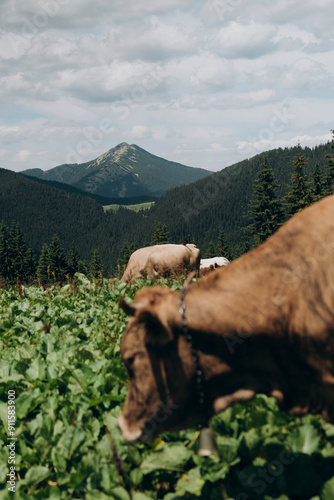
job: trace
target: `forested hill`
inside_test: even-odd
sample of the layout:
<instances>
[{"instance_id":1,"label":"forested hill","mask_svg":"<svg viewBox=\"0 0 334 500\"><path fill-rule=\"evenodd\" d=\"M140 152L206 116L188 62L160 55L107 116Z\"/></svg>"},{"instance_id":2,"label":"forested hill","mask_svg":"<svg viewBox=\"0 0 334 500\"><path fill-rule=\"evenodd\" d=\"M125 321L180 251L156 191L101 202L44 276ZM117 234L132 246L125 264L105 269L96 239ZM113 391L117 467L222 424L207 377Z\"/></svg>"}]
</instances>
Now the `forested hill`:
<instances>
[{"instance_id":1,"label":"forested hill","mask_svg":"<svg viewBox=\"0 0 334 500\"><path fill-rule=\"evenodd\" d=\"M244 230L249 223L249 206L252 195L254 182L257 172L261 169L265 156L267 156L269 165L273 170L279 185L278 194L280 198L286 194L288 185L293 168L292 164L299 150L298 146L291 148L280 148L257 155L250 159L242 161L191 185L174 189L158 200L151 210L150 216L166 224L173 240L179 241L187 235L205 251L210 241L216 241L220 230L224 231L227 243L239 254L243 246ZM334 154L330 143L312 148L300 148L301 152L307 161L306 169L310 182L316 163L323 172L327 161L326 154Z\"/></svg>"},{"instance_id":2,"label":"forested hill","mask_svg":"<svg viewBox=\"0 0 334 500\"><path fill-rule=\"evenodd\" d=\"M58 234L61 243L67 253L74 242L82 259L90 259L94 248L98 250L105 268L116 267L121 249L127 243L142 246L150 244L156 221L166 225L172 242L181 243L186 238L198 245L204 254L208 248L211 241L215 243L222 230L233 257L240 254L244 245L244 231L249 223L249 206L252 195L254 180L258 171L262 168L265 154L260 154L248 160L243 161L195 183L168 191L150 210L137 213L122 207L116 212L103 213L103 207L94 200L75 193L68 193L57 188L44 185L8 170L0 169L0 221L8 225L15 221L19 225L29 246L31 246L38 256L44 243L49 244L54 235ZM292 164L299 150L297 147L268 151L266 155L280 186L278 193L281 198L287 191L287 186L293 169ZM310 177L317 163L323 172L327 161L326 154L334 153L330 143L312 149L308 148L300 150L307 160L306 169Z\"/></svg>"},{"instance_id":3,"label":"forested hill","mask_svg":"<svg viewBox=\"0 0 334 500\"><path fill-rule=\"evenodd\" d=\"M57 233L64 248L68 252L72 244L75 244L82 259L90 259L95 248L99 251L106 268L110 268L112 261L117 258L122 241L130 239L132 230L142 220L141 216L127 209L120 209L116 215L112 212L104 213L103 207L91 198L73 193L64 192L60 189L42 184L5 169L0 169L0 225L2 221L8 226L14 222L18 224L22 231L26 241L32 248L38 257L44 243L49 244L53 236Z\"/></svg>"},{"instance_id":4,"label":"forested hill","mask_svg":"<svg viewBox=\"0 0 334 500\"><path fill-rule=\"evenodd\" d=\"M75 187L70 184L68 184L56 181L51 181L27 175L26 173L21 172L22 175L31 180L36 181L42 184L62 190L71 194L77 194L81 196L89 197L93 199L98 203L104 205L116 204L125 205L129 205L153 201L157 198L150 196L140 196L124 198L118 198L120 197L113 198L102 196L86 191L84 191Z\"/></svg>"}]
</instances>

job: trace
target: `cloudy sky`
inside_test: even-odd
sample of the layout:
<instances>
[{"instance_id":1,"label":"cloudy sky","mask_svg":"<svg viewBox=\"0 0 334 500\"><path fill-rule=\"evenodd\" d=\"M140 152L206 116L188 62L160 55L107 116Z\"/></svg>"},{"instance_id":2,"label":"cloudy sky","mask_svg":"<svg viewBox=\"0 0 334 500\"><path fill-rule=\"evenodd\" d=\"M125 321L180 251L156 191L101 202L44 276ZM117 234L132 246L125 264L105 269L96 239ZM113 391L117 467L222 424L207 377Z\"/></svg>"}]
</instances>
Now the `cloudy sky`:
<instances>
[{"instance_id":1,"label":"cloudy sky","mask_svg":"<svg viewBox=\"0 0 334 500\"><path fill-rule=\"evenodd\" d=\"M296 145L311 146L328 142L334 127L334 4L333 0L201 0L2 0L0 7L0 93L1 99L0 128L0 166L17 171L37 167L45 170L62 163L81 163L92 159L122 142L134 143L154 154L174 161L215 171L269 149Z\"/></svg>"}]
</instances>

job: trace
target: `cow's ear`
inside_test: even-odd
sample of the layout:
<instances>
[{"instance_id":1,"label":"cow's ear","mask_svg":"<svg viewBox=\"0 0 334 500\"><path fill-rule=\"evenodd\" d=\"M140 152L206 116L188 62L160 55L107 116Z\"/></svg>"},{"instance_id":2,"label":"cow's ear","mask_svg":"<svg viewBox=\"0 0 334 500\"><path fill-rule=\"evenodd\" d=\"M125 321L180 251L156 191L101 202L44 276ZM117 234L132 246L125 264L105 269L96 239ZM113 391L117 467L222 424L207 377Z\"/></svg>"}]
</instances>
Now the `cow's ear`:
<instances>
[{"instance_id":1,"label":"cow's ear","mask_svg":"<svg viewBox=\"0 0 334 500\"><path fill-rule=\"evenodd\" d=\"M127 315L132 316L134 315L136 311L136 307L134 305L127 302L126 301L124 297L121 297L120 300L119 304L120 306Z\"/></svg>"},{"instance_id":2,"label":"cow's ear","mask_svg":"<svg viewBox=\"0 0 334 500\"><path fill-rule=\"evenodd\" d=\"M158 346L162 346L172 341L174 337L173 334L172 329L168 322L166 315L163 310L161 315L160 307L156 309L151 307L149 309L145 308L141 309L138 313L137 318L138 322L144 325L145 328L144 333L144 337L145 343Z\"/></svg>"},{"instance_id":3,"label":"cow's ear","mask_svg":"<svg viewBox=\"0 0 334 500\"><path fill-rule=\"evenodd\" d=\"M172 290L157 286L150 288L142 289L137 293L135 301L129 305L124 299L120 301L120 305L126 313L134 317L140 326L141 324L145 343L153 345L164 345L172 341L174 337L170 320L172 316L171 312L173 308L170 303L171 291Z\"/></svg>"}]
</instances>

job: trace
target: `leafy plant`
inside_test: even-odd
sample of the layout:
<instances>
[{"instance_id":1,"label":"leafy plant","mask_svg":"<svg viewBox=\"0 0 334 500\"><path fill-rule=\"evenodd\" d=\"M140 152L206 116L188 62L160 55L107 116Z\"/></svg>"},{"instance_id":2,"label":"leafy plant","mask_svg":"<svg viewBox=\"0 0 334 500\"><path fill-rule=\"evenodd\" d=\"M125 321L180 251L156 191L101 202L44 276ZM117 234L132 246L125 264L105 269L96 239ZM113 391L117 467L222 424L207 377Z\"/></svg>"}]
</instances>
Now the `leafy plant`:
<instances>
[{"instance_id":1,"label":"leafy plant","mask_svg":"<svg viewBox=\"0 0 334 500\"><path fill-rule=\"evenodd\" d=\"M291 500L295 499L334 500L334 426L315 416L293 418L278 410L274 399L259 395L247 404L237 404L214 417L211 425L217 437L219 453L207 458L196 456L198 429L163 434L148 444L125 444L117 425L117 419L127 392L127 378L120 356L120 341L128 320L118 303L122 296L131 301L138 289L156 283L139 280L131 287L116 280L90 282L84 275L76 274L72 283L61 288L54 286L48 289L22 286L20 295L16 287L0 290L0 419L2 423L0 427L0 500L14 499L115 499L119 500L178 499ZM16 490L14 495L8 489L8 434L7 403L9 390L16 392L15 455ZM159 283L177 290L181 287L180 281L163 279Z\"/></svg>"}]
</instances>

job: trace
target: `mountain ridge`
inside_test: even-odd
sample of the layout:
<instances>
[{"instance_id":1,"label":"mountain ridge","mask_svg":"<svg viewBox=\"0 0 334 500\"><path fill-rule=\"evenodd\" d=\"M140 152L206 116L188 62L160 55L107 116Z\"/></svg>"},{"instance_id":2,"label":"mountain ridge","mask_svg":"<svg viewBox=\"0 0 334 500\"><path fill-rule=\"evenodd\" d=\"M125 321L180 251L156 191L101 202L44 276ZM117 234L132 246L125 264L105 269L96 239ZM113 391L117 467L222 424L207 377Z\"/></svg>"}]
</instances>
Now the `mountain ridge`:
<instances>
[{"instance_id":1,"label":"mountain ridge","mask_svg":"<svg viewBox=\"0 0 334 500\"><path fill-rule=\"evenodd\" d=\"M44 180L54 181L69 184L74 187L97 195L112 198L124 198L142 196L158 197L170 189L197 181L211 175L212 171L193 167L170 161L152 154L136 145L123 142L112 148L91 161L80 164L63 164L44 171L40 169L30 169L22 171L22 174Z\"/></svg>"}]
</instances>

